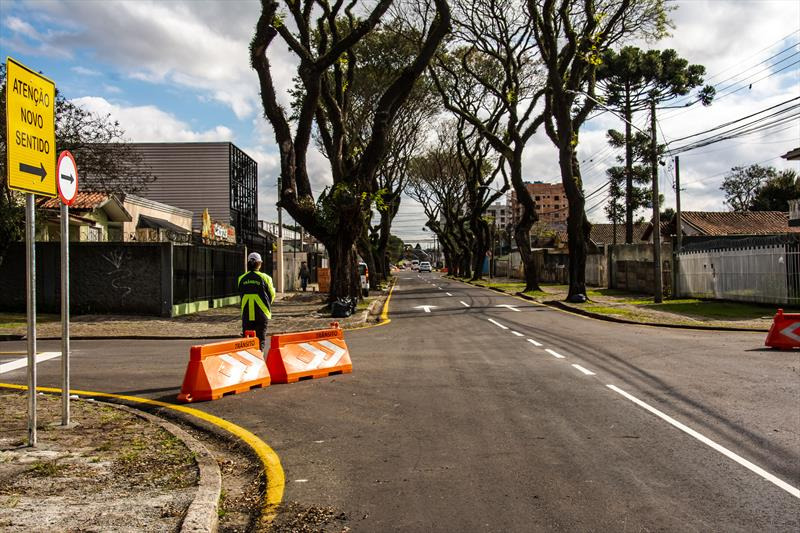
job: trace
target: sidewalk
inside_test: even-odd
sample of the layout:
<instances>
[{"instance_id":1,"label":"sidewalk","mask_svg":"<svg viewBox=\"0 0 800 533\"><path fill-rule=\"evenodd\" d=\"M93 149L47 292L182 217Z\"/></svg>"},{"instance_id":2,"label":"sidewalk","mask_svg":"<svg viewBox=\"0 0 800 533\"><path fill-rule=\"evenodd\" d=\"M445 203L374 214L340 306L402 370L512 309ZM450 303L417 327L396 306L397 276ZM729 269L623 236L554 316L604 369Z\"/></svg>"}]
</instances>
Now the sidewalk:
<instances>
[{"instance_id":1,"label":"sidewalk","mask_svg":"<svg viewBox=\"0 0 800 533\"><path fill-rule=\"evenodd\" d=\"M83 338L227 338L239 336L242 332L239 306L228 306L173 318L115 315L77 315L70 318L70 337L74 339ZM279 293L273 305L272 318L269 323L268 334L329 328L332 321L338 322L343 329L351 329L377 321L389 291L373 292L371 296L360 303L355 313L347 318L331 318L325 302L327 294L316 292L295 292ZM0 313L0 338L23 338L26 333L25 315L5 313ZM59 315L44 315L37 318L37 338L41 340L61 338L61 324Z\"/></svg>"},{"instance_id":2,"label":"sidewalk","mask_svg":"<svg viewBox=\"0 0 800 533\"><path fill-rule=\"evenodd\" d=\"M517 294L527 299L565 310L597 318L627 323L699 328L768 331L779 306L775 306L693 299L664 300L662 304L654 304L652 295L635 294L612 289L587 287L588 302L581 304L565 302L568 291L568 285L542 284L542 290L520 294L525 285L521 280L508 278L485 278L472 284L511 294ZM783 308L787 312L800 312L789 308Z\"/></svg>"}]
</instances>

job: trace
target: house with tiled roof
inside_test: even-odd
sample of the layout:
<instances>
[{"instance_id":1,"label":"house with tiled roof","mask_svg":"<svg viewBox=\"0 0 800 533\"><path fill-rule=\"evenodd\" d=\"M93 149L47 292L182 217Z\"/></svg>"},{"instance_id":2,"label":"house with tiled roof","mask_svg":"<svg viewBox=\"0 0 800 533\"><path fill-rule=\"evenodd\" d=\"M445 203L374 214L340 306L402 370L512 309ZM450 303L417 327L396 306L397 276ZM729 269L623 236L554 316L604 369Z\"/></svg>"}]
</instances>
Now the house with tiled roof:
<instances>
[{"instance_id":1,"label":"house with tiled roof","mask_svg":"<svg viewBox=\"0 0 800 533\"><path fill-rule=\"evenodd\" d=\"M683 236L706 236L713 237L771 235L791 233L800 233L800 227L789 226L789 213L778 211L751 211L739 212L683 211L681 215L681 230ZM676 234L676 217L666 223L662 223L662 236L669 238ZM650 240L652 235L652 223L641 237L645 240Z\"/></svg>"},{"instance_id":2,"label":"house with tiled roof","mask_svg":"<svg viewBox=\"0 0 800 533\"><path fill-rule=\"evenodd\" d=\"M590 235L590 240L596 245L621 244L625 243L625 224L601 224L592 224ZM649 226L647 223L635 223L633 226L633 243L638 243L642 242L642 236ZM616 241L614 238L616 231Z\"/></svg>"},{"instance_id":3,"label":"house with tiled roof","mask_svg":"<svg viewBox=\"0 0 800 533\"><path fill-rule=\"evenodd\" d=\"M123 223L131 221L131 215L117 196L113 194L94 192L78 192L75 196L74 202L69 208L69 240L83 242L122 241ZM38 206L44 215L44 224L42 228L37 234L37 240L48 241L56 241L60 239L60 197L40 199Z\"/></svg>"}]
</instances>

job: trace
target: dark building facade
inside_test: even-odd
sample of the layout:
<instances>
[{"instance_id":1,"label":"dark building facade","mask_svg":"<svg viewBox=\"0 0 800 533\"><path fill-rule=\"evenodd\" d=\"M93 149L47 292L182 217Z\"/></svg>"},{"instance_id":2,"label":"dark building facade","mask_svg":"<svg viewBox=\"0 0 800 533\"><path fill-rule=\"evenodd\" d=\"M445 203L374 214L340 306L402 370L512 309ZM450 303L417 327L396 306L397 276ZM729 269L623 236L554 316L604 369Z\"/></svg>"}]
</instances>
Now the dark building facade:
<instances>
[{"instance_id":1,"label":"dark building facade","mask_svg":"<svg viewBox=\"0 0 800 533\"><path fill-rule=\"evenodd\" d=\"M258 174L257 163L243 151L230 142L201 142L197 143L133 143L156 178L141 196L193 212L192 228L196 233L202 229L202 212L207 208L212 219L232 225L236 229L237 243L246 245L250 251L265 252L268 244L258 231L258 196L257 192Z\"/></svg>"}]
</instances>

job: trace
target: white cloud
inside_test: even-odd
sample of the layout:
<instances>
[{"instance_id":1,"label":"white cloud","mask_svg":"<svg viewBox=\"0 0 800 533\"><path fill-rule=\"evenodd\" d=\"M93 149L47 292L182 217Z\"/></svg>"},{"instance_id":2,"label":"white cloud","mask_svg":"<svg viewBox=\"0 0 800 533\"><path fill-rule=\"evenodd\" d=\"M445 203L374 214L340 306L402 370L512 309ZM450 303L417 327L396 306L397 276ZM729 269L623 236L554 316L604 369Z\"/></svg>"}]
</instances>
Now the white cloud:
<instances>
[{"instance_id":1,"label":"white cloud","mask_svg":"<svg viewBox=\"0 0 800 533\"><path fill-rule=\"evenodd\" d=\"M193 131L188 125L171 114L151 105L127 107L111 103L103 98L90 96L74 99L74 103L91 112L101 115L110 115L113 119L118 120L125 132L126 138L135 142L174 142L233 141L233 133L230 128L220 125L205 131Z\"/></svg>"},{"instance_id":2,"label":"white cloud","mask_svg":"<svg viewBox=\"0 0 800 533\"><path fill-rule=\"evenodd\" d=\"M101 76L101 73L99 71L91 69L81 66L74 66L70 70L82 76Z\"/></svg>"}]
</instances>

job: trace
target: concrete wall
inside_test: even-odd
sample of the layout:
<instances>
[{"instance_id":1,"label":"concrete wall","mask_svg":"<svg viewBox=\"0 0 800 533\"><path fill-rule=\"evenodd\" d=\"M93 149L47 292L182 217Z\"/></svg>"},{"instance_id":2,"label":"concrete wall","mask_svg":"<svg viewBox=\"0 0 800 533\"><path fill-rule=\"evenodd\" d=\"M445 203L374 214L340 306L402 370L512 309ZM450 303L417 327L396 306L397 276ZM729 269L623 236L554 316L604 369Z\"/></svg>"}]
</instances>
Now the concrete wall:
<instances>
[{"instance_id":1,"label":"concrete wall","mask_svg":"<svg viewBox=\"0 0 800 533\"><path fill-rule=\"evenodd\" d=\"M172 298L171 243L82 243L70 244L70 296L71 312L75 314L135 314L169 316L171 312ZM36 243L37 311L47 313L60 313L60 243ZM0 268L0 311L24 312L26 307L25 270L25 251L22 243L14 243L8 251Z\"/></svg>"}]
</instances>

